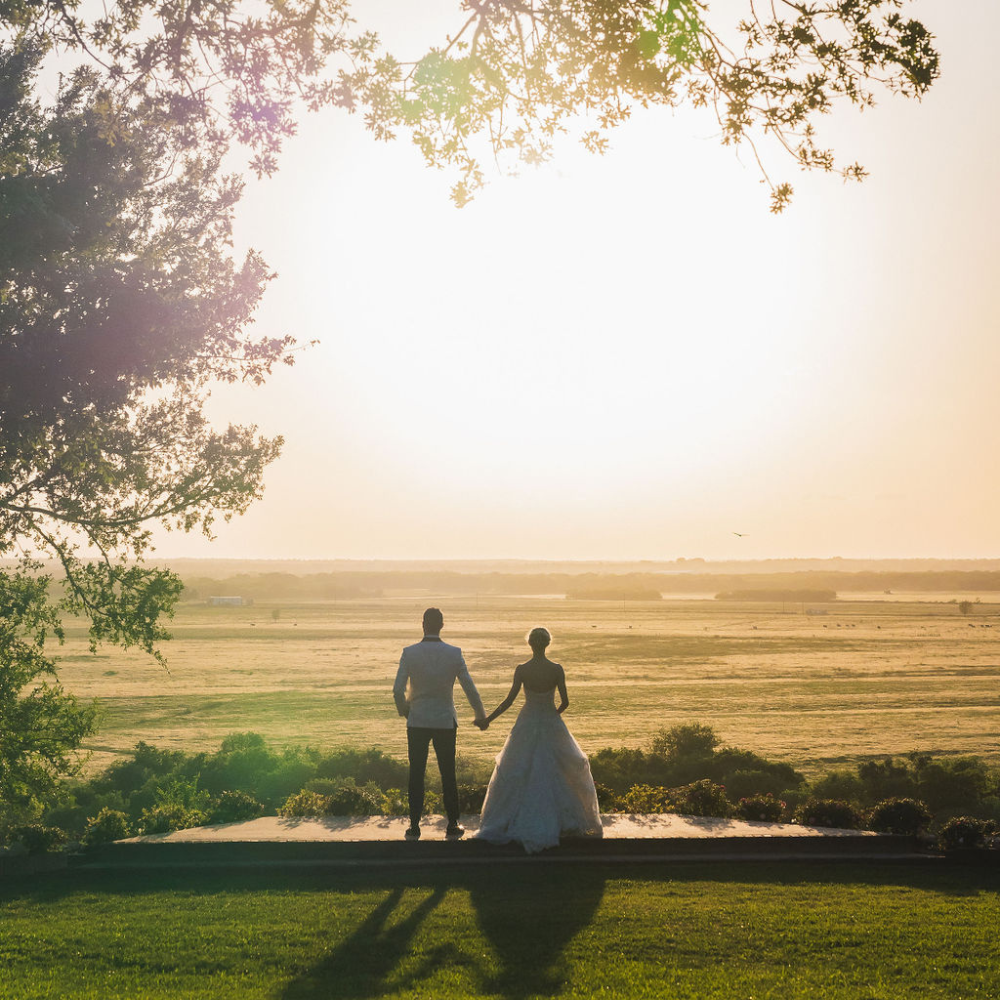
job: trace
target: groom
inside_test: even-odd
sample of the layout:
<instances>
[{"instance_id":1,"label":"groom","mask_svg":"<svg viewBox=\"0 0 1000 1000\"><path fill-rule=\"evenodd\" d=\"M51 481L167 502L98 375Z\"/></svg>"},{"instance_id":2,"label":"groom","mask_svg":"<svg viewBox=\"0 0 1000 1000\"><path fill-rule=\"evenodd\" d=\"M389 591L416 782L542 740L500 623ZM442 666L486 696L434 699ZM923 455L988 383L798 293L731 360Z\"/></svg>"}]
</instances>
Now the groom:
<instances>
[{"instance_id":1,"label":"groom","mask_svg":"<svg viewBox=\"0 0 1000 1000\"><path fill-rule=\"evenodd\" d=\"M443 642L440 637L444 617L438 608L428 608L423 615L423 639L418 643L404 648L393 688L393 695L399 714L407 719L407 732L409 767L408 794L410 825L404 836L410 841L420 838L420 818L423 810L425 774L429 745L433 744L441 776L444 804L448 820L446 837L458 839L466 832L459 822L459 802L455 766L457 718L453 698L454 681L458 680L475 714L477 725L485 720L484 707L466 665L460 648Z\"/></svg>"}]
</instances>

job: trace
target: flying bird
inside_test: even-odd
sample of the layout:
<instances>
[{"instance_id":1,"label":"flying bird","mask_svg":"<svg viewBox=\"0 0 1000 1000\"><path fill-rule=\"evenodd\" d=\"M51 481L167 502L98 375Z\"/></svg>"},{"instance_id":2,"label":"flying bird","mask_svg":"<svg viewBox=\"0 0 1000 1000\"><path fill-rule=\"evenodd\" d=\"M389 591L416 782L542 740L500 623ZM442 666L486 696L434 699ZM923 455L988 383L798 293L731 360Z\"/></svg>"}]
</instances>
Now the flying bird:
<instances>
[{"instance_id":1,"label":"flying bird","mask_svg":"<svg viewBox=\"0 0 1000 1000\"><path fill-rule=\"evenodd\" d=\"M737 537L741 537L741 538L745 536L745 533L741 533L733 531L732 534L736 535Z\"/></svg>"}]
</instances>

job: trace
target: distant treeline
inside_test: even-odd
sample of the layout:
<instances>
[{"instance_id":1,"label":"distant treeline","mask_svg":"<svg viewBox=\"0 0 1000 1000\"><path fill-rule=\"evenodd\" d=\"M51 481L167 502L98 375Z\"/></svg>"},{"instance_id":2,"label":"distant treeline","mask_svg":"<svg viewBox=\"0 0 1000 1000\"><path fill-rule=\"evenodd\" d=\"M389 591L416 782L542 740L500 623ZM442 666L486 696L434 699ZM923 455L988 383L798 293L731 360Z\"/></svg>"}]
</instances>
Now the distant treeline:
<instances>
[{"instance_id":1,"label":"distant treeline","mask_svg":"<svg viewBox=\"0 0 1000 1000\"><path fill-rule=\"evenodd\" d=\"M567 589L565 595L567 599L574 600L657 601L663 599L659 587L645 585L631 581L619 581L614 578L601 577L597 580L588 580L585 584L575 583Z\"/></svg>"},{"instance_id":2,"label":"distant treeline","mask_svg":"<svg viewBox=\"0 0 1000 1000\"><path fill-rule=\"evenodd\" d=\"M837 600L837 592L830 590L781 590L753 588L723 592L716 594L716 600L737 601L801 602L828 602Z\"/></svg>"},{"instance_id":3,"label":"distant treeline","mask_svg":"<svg viewBox=\"0 0 1000 1000\"><path fill-rule=\"evenodd\" d=\"M710 573L581 573L468 573L428 570L408 571L332 572L300 575L289 573L245 573L219 578L183 575L186 600L206 600L209 596L234 595L264 600L331 600L382 596L390 591L409 590L435 595L466 595L563 594L583 599L654 600L662 593L790 592L817 591L838 593L866 591L955 592L1000 591L1000 571L852 572L820 571L732 574Z\"/></svg>"}]
</instances>

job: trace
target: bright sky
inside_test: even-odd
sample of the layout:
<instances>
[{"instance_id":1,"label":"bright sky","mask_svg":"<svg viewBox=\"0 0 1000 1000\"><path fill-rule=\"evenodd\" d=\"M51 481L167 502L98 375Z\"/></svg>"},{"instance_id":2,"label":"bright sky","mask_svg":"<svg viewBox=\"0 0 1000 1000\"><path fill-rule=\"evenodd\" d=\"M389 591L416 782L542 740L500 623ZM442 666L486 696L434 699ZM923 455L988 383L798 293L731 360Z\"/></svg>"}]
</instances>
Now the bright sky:
<instances>
[{"instance_id":1,"label":"bright sky","mask_svg":"<svg viewBox=\"0 0 1000 1000\"><path fill-rule=\"evenodd\" d=\"M550 166L511 179L498 175L468 208L455 210L448 199L449 176L427 170L407 139L376 144L358 119L331 111L305 119L274 180L250 184L239 215L238 243L259 249L277 273L259 317L257 332L322 341L262 389L217 390L212 403L218 421L251 422L287 440L282 458L268 470L266 498L209 544L197 536L165 536L158 552L165 556L312 558L742 558L808 556L999 556L1000 307L999 78L993 69L1000 8L993 0L919 0L908 8L938 35L943 75L922 104L886 95L873 113L844 107L821 124L843 163L859 159L872 173L862 186L800 173L775 149L767 158L773 177L795 183L796 199L783 216L773 217L749 151L740 158L717 142L713 120L698 113L636 113L601 159L571 145ZM400 21L433 5L365 1L392 42L434 25Z\"/></svg>"}]
</instances>

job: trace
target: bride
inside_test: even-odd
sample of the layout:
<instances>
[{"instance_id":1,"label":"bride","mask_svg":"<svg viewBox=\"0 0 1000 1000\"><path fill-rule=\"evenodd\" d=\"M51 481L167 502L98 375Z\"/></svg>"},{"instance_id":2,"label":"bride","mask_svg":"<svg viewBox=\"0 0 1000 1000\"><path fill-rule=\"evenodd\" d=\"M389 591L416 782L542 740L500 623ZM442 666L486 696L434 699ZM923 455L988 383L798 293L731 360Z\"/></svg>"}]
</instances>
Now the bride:
<instances>
[{"instance_id":1,"label":"bride","mask_svg":"<svg viewBox=\"0 0 1000 1000\"><path fill-rule=\"evenodd\" d=\"M510 708L523 685L526 700L498 757L482 809L478 838L494 843L518 842L530 853L558 845L561 836L601 837L602 829L595 787L588 761L560 716L569 705L563 668L544 655L552 637L546 628L534 628L527 638L533 657L515 669L512 687L504 701L484 720L477 723L484 731L492 721ZM556 707L553 696L558 688L561 703Z\"/></svg>"}]
</instances>

